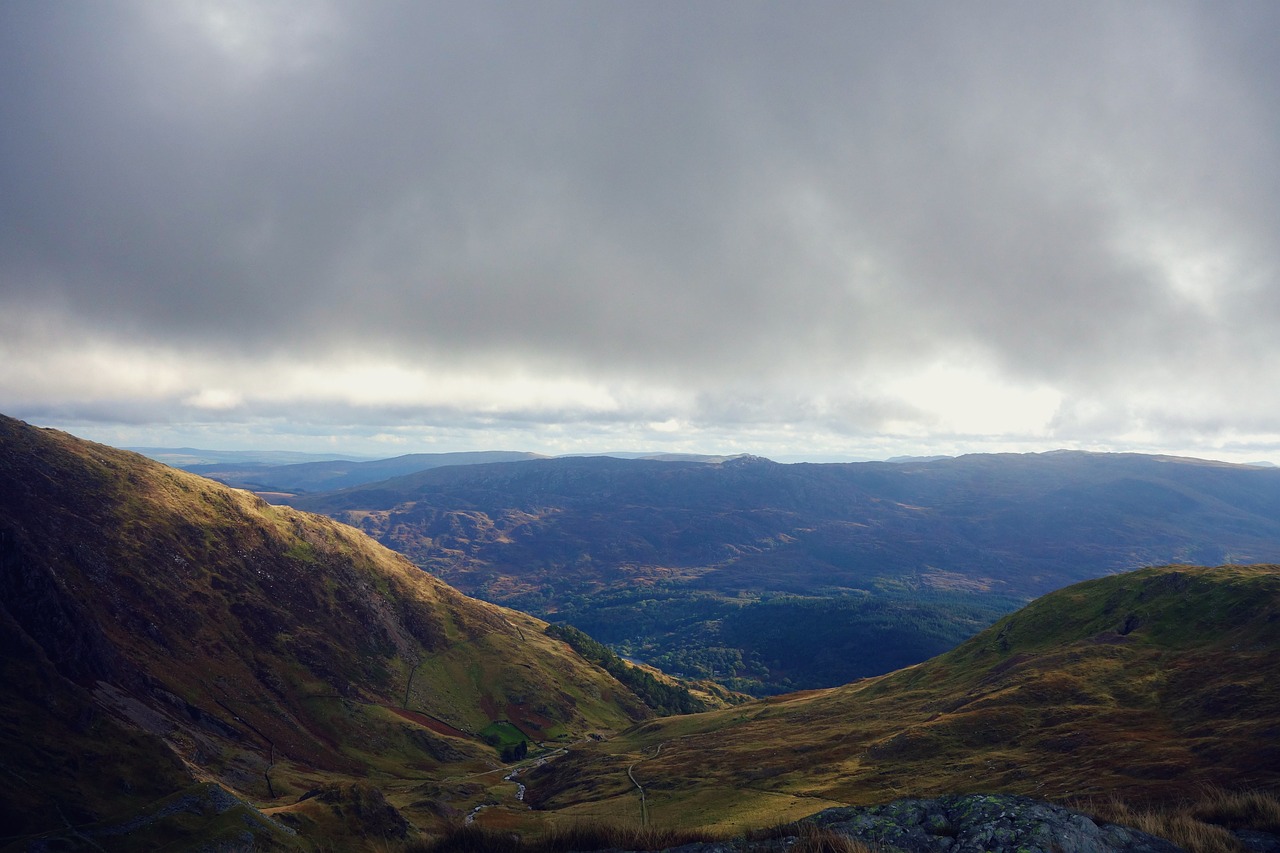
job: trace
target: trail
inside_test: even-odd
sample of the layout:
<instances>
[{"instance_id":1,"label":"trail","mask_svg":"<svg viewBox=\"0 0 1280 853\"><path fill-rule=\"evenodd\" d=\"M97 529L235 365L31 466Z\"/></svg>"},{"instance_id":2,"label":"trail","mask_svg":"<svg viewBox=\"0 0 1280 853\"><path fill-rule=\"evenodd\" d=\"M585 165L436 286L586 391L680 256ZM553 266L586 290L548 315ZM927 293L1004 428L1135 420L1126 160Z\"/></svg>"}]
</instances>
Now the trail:
<instances>
[{"instance_id":1,"label":"trail","mask_svg":"<svg viewBox=\"0 0 1280 853\"><path fill-rule=\"evenodd\" d=\"M627 774L630 780L639 791L641 808L642 827L648 828L649 823L646 796L644 788L636 779L633 773L633 767L642 761L656 759L659 755L666 742L659 744L655 750L654 755L646 759L641 759L628 766L627 770Z\"/></svg>"}]
</instances>

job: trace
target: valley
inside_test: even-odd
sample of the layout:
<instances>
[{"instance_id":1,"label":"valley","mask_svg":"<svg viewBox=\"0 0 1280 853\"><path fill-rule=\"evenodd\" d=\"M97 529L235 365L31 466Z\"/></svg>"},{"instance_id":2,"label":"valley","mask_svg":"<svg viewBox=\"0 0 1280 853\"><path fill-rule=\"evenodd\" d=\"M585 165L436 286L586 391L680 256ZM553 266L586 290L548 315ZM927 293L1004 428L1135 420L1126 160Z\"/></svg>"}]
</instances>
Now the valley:
<instances>
[{"instance_id":1,"label":"valley","mask_svg":"<svg viewBox=\"0 0 1280 853\"><path fill-rule=\"evenodd\" d=\"M557 562L529 557L579 547L595 529L592 564L616 556L607 581L580 562L576 598L625 625L627 605L685 620L691 644L707 641L698 624L712 622L737 645L706 647L703 661L784 646L816 660L882 644L922 659L837 685L748 700L711 681L687 682L624 660L610 647L573 627L467 596L351 527L117 450L0 416L0 826L0 850L216 849L421 851L467 826L496 838L546 838L596 825L702 834L749 850L757 831L793 820L847 821L847 807L959 794L1022 795L1075 808L1096 801L1172 806L1205 789L1280 791L1280 568L1272 564L1111 569L1018 604L1057 574L1018 576L1012 564L953 562L911 574L856 568L843 552L826 551L825 564L797 545L807 529L852 528L845 489L792 488L792 509L767 513L743 497L737 505L709 473L757 481L793 476L757 459L704 462L585 460L561 469L541 461L440 468L411 476L439 484L459 478L492 496L432 518L527 517L525 524L478 525L460 546L459 575L493 573L478 557L525 555L540 573L518 583L558 590ZM1165 523L1146 531L1148 547L1182 547L1264 549L1271 483L1259 470L1125 459L1166 471ZM941 519L958 511L921 493L886 509L867 493L862 525L904 531L913 512ZM912 638L928 632L930 611L971 626L970 636L933 655ZM1048 488L1037 470L1002 511L1035 518L1033 495ZM903 536L887 539L876 554L919 554L940 547ZM690 590L716 595L712 606L736 607L737 621L677 600ZM1115 556L1129 527L1115 522L1090 547ZM707 518L719 518L717 539L698 553L693 534ZM1124 495L1095 484L1093 502L1131 508ZM774 590L752 590L736 582L777 570ZM363 501L362 489L398 493L385 483L316 499ZM821 567L844 566L830 587L808 587ZM668 519L661 531L625 522L646 515ZM1047 520L1025 540L1057 541ZM964 536L990 545L991 534L975 524ZM616 598L631 583L651 598ZM1001 617L983 596L1007 595ZM848 471L814 471L841 484ZM820 521L800 524L800 503ZM658 555L644 565L619 555ZM717 563L674 557L710 553ZM543 491L511 485L526 476ZM1151 502L1150 484L1132 490Z\"/></svg>"},{"instance_id":2,"label":"valley","mask_svg":"<svg viewBox=\"0 0 1280 853\"><path fill-rule=\"evenodd\" d=\"M707 462L592 457L441 467L333 492L297 495L286 502L354 525L466 593L579 628L628 655L682 676L715 679L727 687L757 695L833 686L895 670L941 654L1041 594L1084 579L1165 563L1221 564L1280 561L1280 470L1159 456L1055 452L867 463L782 465L752 456Z\"/></svg>"},{"instance_id":3,"label":"valley","mask_svg":"<svg viewBox=\"0 0 1280 853\"><path fill-rule=\"evenodd\" d=\"M1280 780L1280 665L1274 652L1280 642L1280 567L1165 567L1085 582L1045 596L947 653L909 669L831 689L791 694L737 708L640 724L606 743L589 747L529 778L535 804L560 813L595 815L636 808L625 771L636 761L643 772L648 813L676 825L714 821L723 828L742 827L776 811L810 813L831 803L870 804L902 796L933 796L979 790L1016 793L1059 802L1116 796L1134 800L1176 801L1209 784L1273 789Z\"/></svg>"}]
</instances>

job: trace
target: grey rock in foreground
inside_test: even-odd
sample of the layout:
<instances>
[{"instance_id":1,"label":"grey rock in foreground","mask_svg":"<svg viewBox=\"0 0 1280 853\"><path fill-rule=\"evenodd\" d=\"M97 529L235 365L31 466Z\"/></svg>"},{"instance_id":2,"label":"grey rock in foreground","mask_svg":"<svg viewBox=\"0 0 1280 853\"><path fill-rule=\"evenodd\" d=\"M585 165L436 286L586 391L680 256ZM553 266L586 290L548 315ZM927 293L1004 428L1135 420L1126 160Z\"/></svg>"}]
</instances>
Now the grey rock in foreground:
<instances>
[{"instance_id":1,"label":"grey rock in foreground","mask_svg":"<svg viewBox=\"0 0 1280 853\"><path fill-rule=\"evenodd\" d=\"M1272 833L1249 830L1240 830L1233 833L1245 848L1253 853L1280 853L1280 836Z\"/></svg>"},{"instance_id":2,"label":"grey rock in foreground","mask_svg":"<svg viewBox=\"0 0 1280 853\"><path fill-rule=\"evenodd\" d=\"M880 851L889 849L911 853L1182 853L1181 849L1169 842L1134 829L1111 824L1099 824L1084 815L1065 808L1023 797L996 795L962 795L927 800L905 799L879 806L830 808L801 821L831 830ZM744 841L692 844L670 849L669 853L758 853L801 849L797 838L768 841Z\"/></svg>"},{"instance_id":3,"label":"grey rock in foreground","mask_svg":"<svg viewBox=\"0 0 1280 853\"><path fill-rule=\"evenodd\" d=\"M885 846L912 853L1110 853L1176 853L1181 849L1169 842L1134 829L1111 824L1099 824L1084 815L1065 808L1023 797L987 795L944 796L933 800L906 799L879 806L828 809L811 817L809 821L874 846Z\"/></svg>"}]
</instances>

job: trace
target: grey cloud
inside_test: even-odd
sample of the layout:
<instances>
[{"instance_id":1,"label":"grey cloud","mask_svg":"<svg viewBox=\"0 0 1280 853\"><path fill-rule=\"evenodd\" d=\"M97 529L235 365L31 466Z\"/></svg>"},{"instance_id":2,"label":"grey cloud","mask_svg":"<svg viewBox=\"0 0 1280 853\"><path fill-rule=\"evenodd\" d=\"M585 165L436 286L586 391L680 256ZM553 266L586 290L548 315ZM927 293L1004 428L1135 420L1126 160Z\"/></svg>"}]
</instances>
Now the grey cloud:
<instances>
[{"instance_id":1,"label":"grey cloud","mask_svg":"<svg viewBox=\"0 0 1280 853\"><path fill-rule=\"evenodd\" d=\"M1220 374L1240 339L1275 355L1278 99L1272 5L1173 3L618 4L354 3L265 5L247 45L218 44L186 7L140 3L50 4L13 1L0 14L0 311L41 305L103 335L174 345L315 357L340 347L447 361L509 360L625 381L684 382L711 418L785 418L793 398L889 365L927 364L960 349L981 351L1018 381L1054 383L1077 395L1122 395L1125 382ZM1182 251L1219 250L1231 259L1208 308L1179 294L1147 241L1160 237ZM874 427L897 403L853 403L842 417ZM737 407L709 401L723 388L742 389Z\"/></svg>"}]
</instances>

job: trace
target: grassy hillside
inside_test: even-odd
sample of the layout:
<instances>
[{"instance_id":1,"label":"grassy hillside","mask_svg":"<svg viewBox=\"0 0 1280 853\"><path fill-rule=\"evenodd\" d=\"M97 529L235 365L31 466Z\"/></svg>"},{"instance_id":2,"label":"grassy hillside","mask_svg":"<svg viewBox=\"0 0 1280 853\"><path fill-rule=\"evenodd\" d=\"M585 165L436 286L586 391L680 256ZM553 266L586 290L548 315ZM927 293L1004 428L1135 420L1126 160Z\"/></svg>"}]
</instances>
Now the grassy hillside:
<instances>
[{"instance_id":1,"label":"grassy hillside","mask_svg":"<svg viewBox=\"0 0 1280 853\"><path fill-rule=\"evenodd\" d=\"M657 825L741 827L812 813L832 803L870 804L902 796L973 792L1008 792L1061 801L1118 795L1134 802L1173 802L1209 783L1236 789L1280 787L1280 567L1163 567L1089 581L1043 597L948 653L912 668L845 686L760 701L729 710L649 722L545 769L529 781L532 801L566 819L594 814L634 820L640 806L627 768L645 788L649 818Z\"/></svg>"},{"instance_id":2,"label":"grassy hillside","mask_svg":"<svg viewBox=\"0 0 1280 853\"><path fill-rule=\"evenodd\" d=\"M1035 596L1081 580L1159 563L1280 562L1280 470L1131 454L1052 453L984 455L889 464L781 465L753 457L712 464L588 458L442 468L293 503L354 524L466 592L578 627L627 654L689 677L709 677L758 694L839 684L921 661L951 648Z\"/></svg>"},{"instance_id":3,"label":"grassy hillside","mask_svg":"<svg viewBox=\"0 0 1280 853\"><path fill-rule=\"evenodd\" d=\"M130 850L129 836L93 835L106 825L120 826L163 798L205 781L214 781L302 834L266 830L260 844L308 845L310 836L349 825L334 814L372 814L383 797L420 827L446 821L513 785L502 783L498 751L482 735L497 723L549 748L628 725L653 714L633 692L548 635L542 621L468 598L345 525L256 498L138 456L0 417L0 728L0 823L9 840L42 833L93 840L93 846ZM181 807L152 822L182 836ZM204 815L211 795L196 787L184 802ZM403 831L390 817L376 833Z\"/></svg>"}]
</instances>

